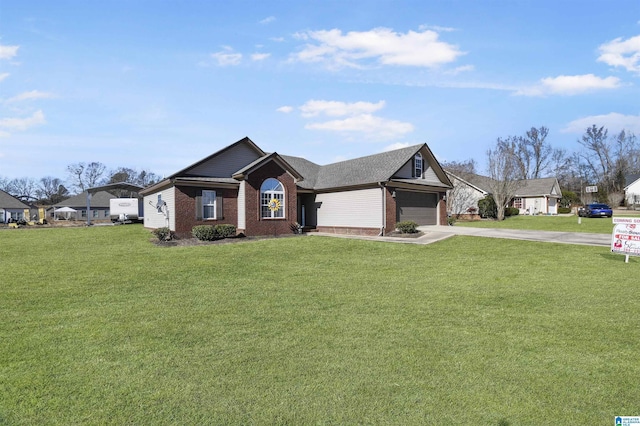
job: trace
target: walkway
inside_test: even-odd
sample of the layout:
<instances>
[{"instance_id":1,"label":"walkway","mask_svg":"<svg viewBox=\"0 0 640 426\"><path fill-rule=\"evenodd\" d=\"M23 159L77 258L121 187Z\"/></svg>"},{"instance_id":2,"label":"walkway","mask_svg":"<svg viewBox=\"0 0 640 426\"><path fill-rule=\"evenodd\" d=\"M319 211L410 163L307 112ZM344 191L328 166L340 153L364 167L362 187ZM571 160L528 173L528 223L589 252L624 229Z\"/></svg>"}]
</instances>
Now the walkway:
<instances>
[{"instance_id":1,"label":"walkway","mask_svg":"<svg viewBox=\"0 0 640 426\"><path fill-rule=\"evenodd\" d=\"M558 243L609 247L611 243L611 236L606 234L576 233L566 232L544 231L517 230L482 228L478 228L454 226L421 226L417 228L425 234L418 238L379 236L345 235L315 232L307 235L330 236L335 237L367 240L392 242L410 244L428 244L443 240L456 235L462 235L493 238L511 239L533 241Z\"/></svg>"}]
</instances>

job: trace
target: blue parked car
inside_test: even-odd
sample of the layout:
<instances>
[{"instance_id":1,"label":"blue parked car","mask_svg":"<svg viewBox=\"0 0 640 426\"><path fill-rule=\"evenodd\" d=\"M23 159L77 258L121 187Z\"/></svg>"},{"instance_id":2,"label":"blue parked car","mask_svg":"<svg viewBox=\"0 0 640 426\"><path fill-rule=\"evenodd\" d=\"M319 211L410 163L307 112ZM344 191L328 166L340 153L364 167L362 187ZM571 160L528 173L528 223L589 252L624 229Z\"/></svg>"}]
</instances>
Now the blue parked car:
<instances>
[{"instance_id":1,"label":"blue parked car","mask_svg":"<svg viewBox=\"0 0 640 426\"><path fill-rule=\"evenodd\" d=\"M611 207L605 204L599 203L592 203L594 204L589 204L584 208L579 210L579 215L586 217L612 217L612 211Z\"/></svg>"}]
</instances>

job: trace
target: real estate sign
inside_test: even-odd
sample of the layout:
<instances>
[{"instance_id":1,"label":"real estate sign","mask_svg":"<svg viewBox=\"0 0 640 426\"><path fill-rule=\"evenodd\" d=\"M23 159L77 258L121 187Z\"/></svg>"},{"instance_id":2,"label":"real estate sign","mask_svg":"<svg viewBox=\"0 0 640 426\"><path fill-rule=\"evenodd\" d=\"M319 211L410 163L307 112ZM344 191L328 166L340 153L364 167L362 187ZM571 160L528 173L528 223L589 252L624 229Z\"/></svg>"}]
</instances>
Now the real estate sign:
<instances>
[{"instance_id":1,"label":"real estate sign","mask_svg":"<svg viewBox=\"0 0 640 426\"><path fill-rule=\"evenodd\" d=\"M614 218L613 221L615 225L612 235L611 246L611 252L630 256L628 255L640 256L640 218Z\"/></svg>"}]
</instances>

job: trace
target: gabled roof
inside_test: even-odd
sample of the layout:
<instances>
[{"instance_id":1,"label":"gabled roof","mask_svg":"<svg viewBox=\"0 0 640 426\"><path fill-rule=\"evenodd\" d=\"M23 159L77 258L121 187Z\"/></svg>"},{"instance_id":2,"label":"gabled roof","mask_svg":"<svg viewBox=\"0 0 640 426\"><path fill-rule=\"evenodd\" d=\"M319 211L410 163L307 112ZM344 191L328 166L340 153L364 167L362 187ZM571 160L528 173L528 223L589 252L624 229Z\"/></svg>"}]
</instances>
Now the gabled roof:
<instances>
[{"instance_id":1,"label":"gabled roof","mask_svg":"<svg viewBox=\"0 0 640 426\"><path fill-rule=\"evenodd\" d=\"M554 196L561 197L562 195L556 178L540 178L536 179L531 179L520 181L520 185L517 190L515 196L519 197L544 196ZM557 194L552 194L554 187L557 187Z\"/></svg>"},{"instance_id":2,"label":"gabled roof","mask_svg":"<svg viewBox=\"0 0 640 426\"><path fill-rule=\"evenodd\" d=\"M80 194L71 197L61 202L54 205L53 208L66 207L71 207L86 208L87 204L87 191L85 191ZM100 191L92 195L91 200L91 208L110 208L110 199L116 198L115 196L105 191Z\"/></svg>"},{"instance_id":3,"label":"gabled roof","mask_svg":"<svg viewBox=\"0 0 640 426\"><path fill-rule=\"evenodd\" d=\"M515 195L517 197L552 196L562 197L562 195L556 178L551 177L549 178L544 178L521 180L519 181L519 185ZM470 173L465 173L464 179L449 172L447 172L456 178L467 183L476 189L487 194L491 193L490 189L492 185L493 179L489 177ZM556 195L552 193L555 187L557 191Z\"/></svg>"},{"instance_id":4,"label":"gabled roof","mask_svg":"<svg viewBox=\"0 0 640 426\"><path fill-rule=\"evenodd\" d=\"M321 166L299 157L282 156L306 178L299 184L302 188L319 190L357 186L389 181L398 171L420 151L424 149L430 158L429 164L439 169L439 165L425 143L408 147ZM433 186L434 182L424 182L413 179L392 179L396 181L402 181ZM450 187L450 183L443 171L436 170L446 182L436 186Z\"/></svg>"},{"instance_id":5,"label":"gabled roof","mask_svg":"<svg viewBox=\"0 0 640 426\"><path fill-rule=\"evenodd\" d=\"M640 180L640 174L630 174L625 176L625 185L624 190L625 190L630 186Z\"/></svg>"},{"instance_id":6,"label":"gabled roof","mask_svg":"<svg viewBox=\"0 0 640 426\"><path fill-rule=\"evenodd\" d=\"M234 173L232 177L235 179L243 179L247 175L258 168L270 161L274 161L281 167L294 177L294 179L299 180L303 180L303 176L294 169L283 157L278 154L274 152L275 153L268 154L261 157Z\"/></svg>"},{"instance_id":7,"label":"gabled roof","mask_svg":"<svg viewBox=\"0 0 640 426\"><path fill-rule=\"evenodd\" d=\"M6 192L0 189L0 208L9 209L24 209L29 208L29 206Z\"/></svg>"}]
</instances>

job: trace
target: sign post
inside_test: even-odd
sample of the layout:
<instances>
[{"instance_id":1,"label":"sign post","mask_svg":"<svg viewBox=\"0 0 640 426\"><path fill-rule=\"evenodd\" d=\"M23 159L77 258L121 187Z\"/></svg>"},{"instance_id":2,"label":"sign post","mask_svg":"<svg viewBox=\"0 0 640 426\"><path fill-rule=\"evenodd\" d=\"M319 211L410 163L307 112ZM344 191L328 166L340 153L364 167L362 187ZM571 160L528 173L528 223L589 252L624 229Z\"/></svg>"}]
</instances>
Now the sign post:
<instances>
[{"instance_id":1,"label":"sign post","mask_svg":"<svg viewBox=\"0 0 640 426\"><path fill-rule=\"evenodd\" d=\"M615 225L612 235L611 246L611 252L625 255L625 263L628 263L630 255L640 256L640 218L613 218L613 222Z\"/></svg>"}]
</instances>

